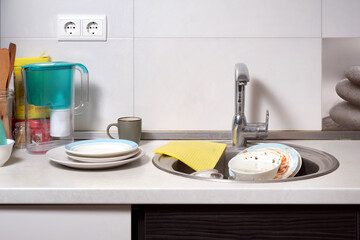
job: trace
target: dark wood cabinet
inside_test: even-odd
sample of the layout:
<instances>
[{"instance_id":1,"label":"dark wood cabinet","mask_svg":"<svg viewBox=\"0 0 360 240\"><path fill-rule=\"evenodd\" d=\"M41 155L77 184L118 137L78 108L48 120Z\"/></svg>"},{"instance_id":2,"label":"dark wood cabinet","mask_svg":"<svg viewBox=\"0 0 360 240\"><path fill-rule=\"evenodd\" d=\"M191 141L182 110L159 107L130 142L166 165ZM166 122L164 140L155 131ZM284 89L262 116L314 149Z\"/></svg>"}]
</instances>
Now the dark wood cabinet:
<instances>
[{"instance_id":1,"label":"dark wood cabinet","mask_svg":"<svg viewBox=\"0 0 360 240\"><path fill-rule=\"evenodd\" d=\"M180 240L195 239L208 240L245 239L258 240L275 239L279 240L284 239L305 239L312 240L323 239L336 240L359 239L359 228L358 224L359 210L358 206L348 205L134 205L132 211L132 239L144 239L148 240L163 239L169 240L182 239Z\"/></svg>"}]
</instances>

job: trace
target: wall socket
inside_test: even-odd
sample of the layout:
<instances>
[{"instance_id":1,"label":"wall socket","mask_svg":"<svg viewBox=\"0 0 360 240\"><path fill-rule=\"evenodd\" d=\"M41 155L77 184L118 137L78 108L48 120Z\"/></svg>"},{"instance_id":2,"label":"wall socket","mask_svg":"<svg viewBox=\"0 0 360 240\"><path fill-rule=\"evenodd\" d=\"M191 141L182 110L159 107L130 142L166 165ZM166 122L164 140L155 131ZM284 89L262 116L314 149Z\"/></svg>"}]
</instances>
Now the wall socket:
<instances>
[{"instance_id":1,"label":"wall socket","mask_svg":"<svg viewBox=\"0 0 360 240\"><path fill-rule=\"evenodd\" d=\"M60 41L106 41L107 37L107 26L106 15L59 15L57 21L57 39Z\"/></svg>"}]
</instances>

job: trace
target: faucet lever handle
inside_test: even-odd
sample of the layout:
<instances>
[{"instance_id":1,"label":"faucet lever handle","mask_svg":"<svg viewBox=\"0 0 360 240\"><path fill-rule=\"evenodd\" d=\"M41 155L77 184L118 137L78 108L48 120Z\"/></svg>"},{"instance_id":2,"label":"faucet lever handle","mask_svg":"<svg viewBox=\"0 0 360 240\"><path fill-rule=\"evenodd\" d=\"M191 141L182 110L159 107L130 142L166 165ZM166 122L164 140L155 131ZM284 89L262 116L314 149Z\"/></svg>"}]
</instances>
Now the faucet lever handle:
<instances>
[{"instance_id":1,"label":"faucet lever handle","mask_svg":"<svg viewBox=\"0 0 360 240\"><path fill-rule=\"evenodd\" d=\"M266 133L268 130L269 116L269 110L266 110L266 114L265 123L264 122L266 129Z\"/></svg>"},{"instance_id":2,"label":"faucet lever handle","mask_svg":"<svg viewBox=\"0 0 360 240\"><path fill-rule=\"evenodd\" d=\"M263 137L267 137L268 128L269 118L269 112L267 109L266 114L265 122L249 123L247 123L245 128L244 131L253 133L255 137L255 138L259 138L259 136L263 135Z\"/></svg>"}]
</instances>

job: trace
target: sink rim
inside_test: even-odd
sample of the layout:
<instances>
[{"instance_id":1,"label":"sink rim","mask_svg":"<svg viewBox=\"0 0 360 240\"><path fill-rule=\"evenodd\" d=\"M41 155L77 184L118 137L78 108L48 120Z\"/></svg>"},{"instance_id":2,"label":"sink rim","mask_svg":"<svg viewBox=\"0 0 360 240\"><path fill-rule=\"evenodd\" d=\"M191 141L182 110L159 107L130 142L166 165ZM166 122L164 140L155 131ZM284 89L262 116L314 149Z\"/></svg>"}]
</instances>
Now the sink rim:
<instances>
[{"instance_id":1,"label":"sink rim","mask_svg":"<svg viewBox=\"0 0 360 240\"><path fill-rule=\"evenodd\" d=\"M304 155L307 156L311 155L320 158L315 160L310 160L306 157L307 160L312 162L316 164L319 168L317 172L301 176L297 176L289 178L283 179L259 180L238 180L228 179L206 178L189 174L174 170L171 166L178 160L174 158L160 154L155 154L152 160L153 165L154 165L159 169L168 173L192 179L204 180L208 181L228 183L269 183L290 182L311 179L326 175L338 169L340 165L339 161L332 155L324 151L308 147L301 146L293 144L284 144L286 145L295 148L300 154L304 159ZM162 158L167 158L167 163L162 163L160 162ZM241 151L235 149L232 151ZM234 148L232 145L230 148Z\"/></svg>"}]
</instances>

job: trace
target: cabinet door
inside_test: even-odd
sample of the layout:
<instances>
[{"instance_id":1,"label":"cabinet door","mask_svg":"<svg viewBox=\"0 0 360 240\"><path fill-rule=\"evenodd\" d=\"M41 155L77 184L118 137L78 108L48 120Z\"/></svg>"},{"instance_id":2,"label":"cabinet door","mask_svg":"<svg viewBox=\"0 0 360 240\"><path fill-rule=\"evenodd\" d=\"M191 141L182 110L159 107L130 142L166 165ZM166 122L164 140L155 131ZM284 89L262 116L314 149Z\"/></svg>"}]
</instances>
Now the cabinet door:
<instances>
[{"instance_id":1,"label":"cabinet door","mask_svg":"<svg viewBox=\"0 0 360 240\"><path fill-rule=\"evenodd\" d=\"M131 205L35 205L0 205L0 239L7 240L35 239L38 240L99 240L131 240Z\"/></svg>"},{"instance_id":2,"label":"cabinet door","mask_svg":"<svg viewBox=\"0 0 360 240\"><path fill-rule=\"evenodd\" d=\"M134 206L132 215L138 219L138 229L134 229L134 239L162 239L166 240L179 239L185 240L190 239L214 240L223 239L259 239L263 240L270 239L312 239L343 240L350 239L355 240L357 233L357 209L355 206L301 205L204 205L165 205L161 206Z\"/></svg>"}]
</instances>

